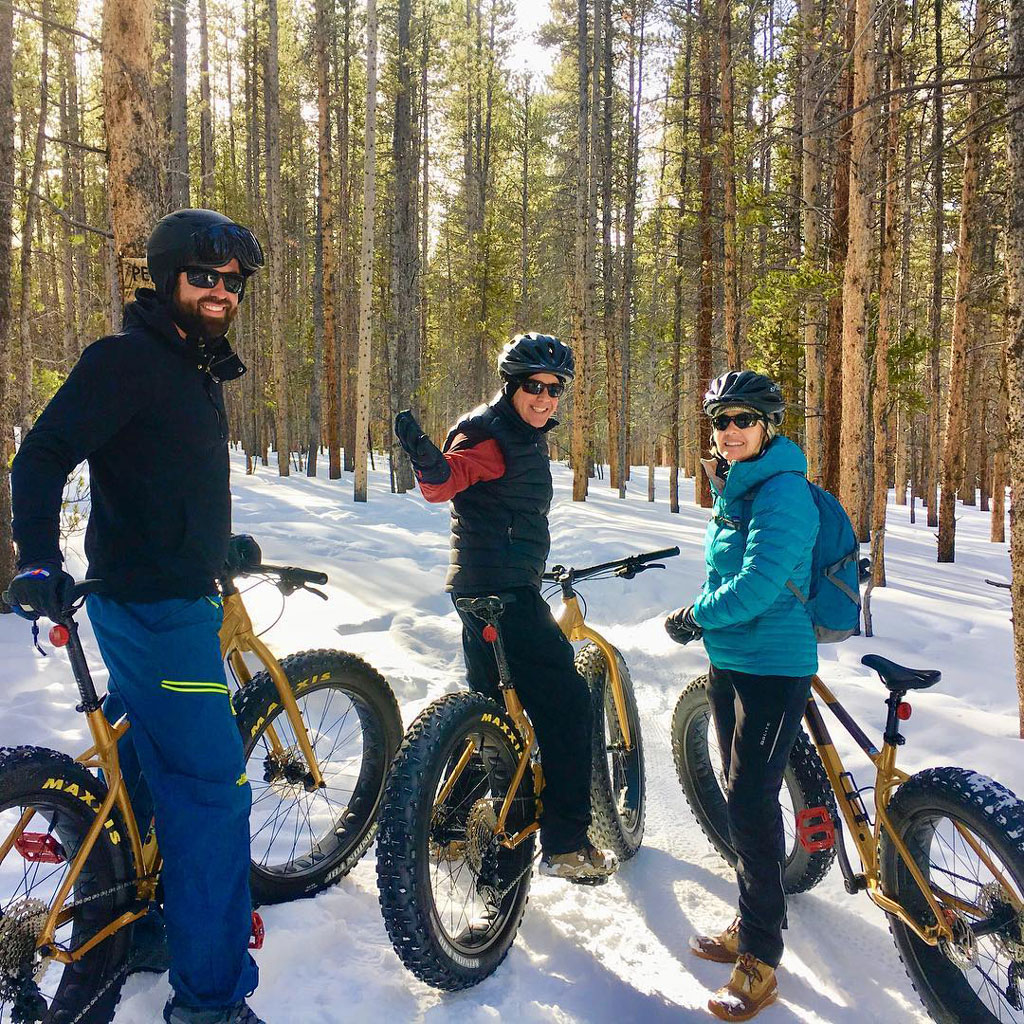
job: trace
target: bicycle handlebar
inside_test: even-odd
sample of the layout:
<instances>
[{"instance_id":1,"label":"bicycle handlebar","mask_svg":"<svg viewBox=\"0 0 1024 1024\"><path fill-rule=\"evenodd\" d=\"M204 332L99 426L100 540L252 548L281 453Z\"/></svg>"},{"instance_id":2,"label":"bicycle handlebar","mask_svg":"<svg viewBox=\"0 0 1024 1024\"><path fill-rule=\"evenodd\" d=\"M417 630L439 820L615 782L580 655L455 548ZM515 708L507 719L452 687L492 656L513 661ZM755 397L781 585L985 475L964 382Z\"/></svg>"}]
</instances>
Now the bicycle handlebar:
<instances>
[{"instance_id":1,"label":"bicycle handlebar","mask_svg":"<svg viewBox=\"0 0 1024 1024\"><path fill-rule=\"evenodd\" d=\"M642 571L650 562L679 555L680 551L678 545L670 548L629 556L582 569L567 568L560 565L553 567L552 571L543 574L542 579L549 582L561 582L567 578L577 581L583 580L605 571L623 568L631 573Z\"/></svg>"},{"instance_id":2,"label":"bicycle handlebar","mask_svg":"<svg viewBox=\"0 0 1024 1024\"><path fill-rule=\"evenodd\" d=\"M264 574L276 576L285 584L300 587L306 584L312 584L325 585L328 581L327 573L296 567L261 564L246 569L245 574L249 575Z\"/></svg>"}]
</instances>

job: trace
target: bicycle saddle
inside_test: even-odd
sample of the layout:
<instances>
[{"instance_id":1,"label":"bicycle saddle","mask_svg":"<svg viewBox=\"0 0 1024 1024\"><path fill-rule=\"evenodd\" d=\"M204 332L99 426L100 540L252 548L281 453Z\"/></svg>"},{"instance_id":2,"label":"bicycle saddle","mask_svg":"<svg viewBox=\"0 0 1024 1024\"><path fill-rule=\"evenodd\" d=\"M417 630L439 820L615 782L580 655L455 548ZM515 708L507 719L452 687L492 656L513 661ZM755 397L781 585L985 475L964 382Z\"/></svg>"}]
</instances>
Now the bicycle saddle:
<instances>
[{"instance_id":1,"label":"bicycle saddle","mask_svg":"<svg viewBox=\"0 0 1024 1024\"><path fill-rule=\"evenodd\" d=\"M487 621L493 621L501 616L506 604L514 600L514 595L488 595L486 596L457 598L455 603L458 610L471 614Z\"/></svg>"},{"instance_id":2,"label":"bicycle saddle","mask_svg":"<svg viewBox=\"0 0 1024 1024\"><path fill-rule=\"evenodd\" d=\"M902 666L879 655L864 655L861 660L862 664L876 671L887 688L893 692L928 688L941 680L941 670L918 670Z\"/></svg>"}]
</instances>

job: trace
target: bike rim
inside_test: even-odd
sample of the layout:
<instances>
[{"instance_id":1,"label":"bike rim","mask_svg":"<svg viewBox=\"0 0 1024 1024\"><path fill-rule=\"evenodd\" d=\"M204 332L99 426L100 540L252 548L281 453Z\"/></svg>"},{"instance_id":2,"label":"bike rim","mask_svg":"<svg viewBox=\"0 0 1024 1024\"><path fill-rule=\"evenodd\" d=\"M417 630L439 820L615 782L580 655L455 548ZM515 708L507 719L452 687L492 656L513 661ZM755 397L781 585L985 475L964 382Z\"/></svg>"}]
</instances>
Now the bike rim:
<instances>
[{"instance_id":1,"label":"bike rim","mask_svg":"<svg viewBox=\"0 0 1024 1024\"><path fill-rule=\"evenodd\" d=\"M533 841L530 837L513 850L488 848L486 869L477 875L468 846L472 839L465 828L472 811L484 818L491 812L496 818L516 768L516 759L503 736L485 730L460 734L439 761L445 766L431 795L432 820L430 828L423 831L426 846L422 862L427 865L432 916L445 942L461 955L479 957L502 943L507 922L532 869ZM532 819L536 808L531 794L514 797L506 823L507 834L514 834ZM471 738L475 752L442 806L436 803L453 766ZM481 832L474 835L479 847Z\"/></svg>"},{"instance_id":2,"label":"bike rim","mask_svg":"<svg viewBox=\"0 0 1024 1024\"><path fill-rule=\"evenodd\" d=\"M641 814L643 773L641 761L639 738L639 723L627 713L631 734L632 746L628 751L624 749L622 731L610 687L605 688L606 753L608 776L617 816L626 831L632 833L637 829Z\"/></svg>"},{"instance_id":3,"label":"bike rim","mask_svg":"<svg viewBox=\"0 0 1024 1024\"><path fill-rule=\"evenodd\" d=\"M250 815L251 857L255 871L271 876L299 877L319 871L324 862L354 847L371 823L385 773L384 754L386 746L383 730L370 709L349 692L330 686L305 691L297 701L325 786L309 792L303 782L307 767L287 715L280 709L270 720L285 752L276 755L264 729L247 756L246 772L252 789L252 807Z\"/></svg>"},{"instance_id":4,"label":"bike rim","mask_svg":"<svg viewBox=\"0 0 1024 1024\"><path fill-rule=\"evenodd\" d=\"M15 914L50 907L65 877L88 827L86 822L70 814L64 806L34 802L35 812L23 832L51 836L58 842L64 857L59 864L31 862L12 849L0 866L0 971L7 965L7 957L16 957L25 936L34 928L41 930L43 920L33 915L33 923L7 933L3 922L13 922ZM114 917L116 895L111 894L81 906L68 921L58 925L54 935L55 942L61 947L74 948ZM95 964L94 955L102 949L102 944L77 968L54 961L44 962L35 954L31 961L36 987L48 1007L57 999L64 983L83 970L85 961ZM104 888L87 861L67 898L70 904ZM27 805L14 804L0 808L0 836L7 837L17 825ZM13 1010L13 1000L4 990L0 978L0 1021L7 1023ZM94 849L89 860L100 854Z\"/></svg>"},{"instance_id":5,"label":"bike rim","mask_svg":"<svg viewBox=\"0 0 1024 1024\"><path fill-rule=\"evenodd\" d=\"M983 1007L994 1020L1011 1024L1024 1024L1024 914L1012 915L1013 898L1007 894L1003 881L1011 886L1018 908L1024 895L1024 868L1005 863L988 842L964 822L942 813L917 817L904 835L909 849L961 940L941 952L957 966L980 1006L963 1006L963 1012L980 1021L979 1009ZM906 866L901 860L899 868L902 877L900 891L912 894L907 903L916 904L917 918L930 922L935 922ZM963 926L994 918L1006 923L990 935L968 935ZM1009 999L1011 964L1017 975L1017 1007ZM964 836L965 831L984 853L984 861ZM1002 879L997 878L986 862L993 866ZM966 912L967 907L976 908L976 913Z\"/></svg>"}]
</instances>

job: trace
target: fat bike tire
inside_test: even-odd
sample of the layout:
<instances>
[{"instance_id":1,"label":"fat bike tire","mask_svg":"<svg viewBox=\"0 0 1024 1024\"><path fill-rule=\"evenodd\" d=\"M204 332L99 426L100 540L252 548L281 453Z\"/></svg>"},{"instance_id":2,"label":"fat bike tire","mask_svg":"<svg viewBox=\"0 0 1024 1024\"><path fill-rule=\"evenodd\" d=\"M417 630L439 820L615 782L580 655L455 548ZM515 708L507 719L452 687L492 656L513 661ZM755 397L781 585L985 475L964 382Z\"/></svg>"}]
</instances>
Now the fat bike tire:
<instances>
[{"instance_id":1,"label":"fat bike tire","mask_svg":"<svg viewBox=\"0 0 1024 1024\"><path fill-rule=\"evenodd\" d=\"M576 654L576 667L590 688L593 712L592 776L591 793L592 816L591 837L597 845L613 850L621 862L632 858L640 848L644 834L646 809L646 779L641 724L629 671L620 653L616 653L631 743L629 751L625 749L621 727L613 698L610 675L605 655L595 644L588 643Z\"/></svg>"},{"instance_id":2,"label":"fat bike tire","mask_svg":"<svg viewBox=\"0 0 1024 1024\"><path fill-rule=\"evenodd\" d=\"M99 779L66 755L45 748L26 747L0 748L0 845L7 839L29 807L35 812L22 831L48 837L55 862L29 861L13 846L0 865L0 1022L15 1024L108 1024L120 997L131 940L132 926L120 928L71 965L45 960L35 951L32 931L42 927L39 911L50 906L108 792ZM136 898L133 863L128 834L117 807L112 808L65 903L69 918L59 925L54 937L59 947L74 950L130 908ZM12 973L14 958L24 970Z\"/></svg>"},{"instance_id":3,"label":"fat bike tire","mask_svg":"<svg viewBox=\"0 0 1024 1024\"><path fill-rule=\"evenodd\" d=\"M252 839L251 889L255 904L273 904L312 896L343 878L372 843L389 765L402 739L401 715L386 678L357 656L335 650L317 650L294 654L281 661L306 726L326 786L314 791L304 783L307 767L273 681L265 669L235 693L234 704L246 760L246 771L253 793L250 827Z\"/></svg>"},{"instance_id":4,"label":"fat bike tire","mask_svg":"<svg viewBox=\"0 0 1024 1024\"><path fill-rule=\"evenodd\" d=\"M380 818L377 870L380 903L388 935L405 966L422 981L448 992L474 986L494 972L508 954L526 908L533 863L535 835L530 835L510 850L495 841L493 827L523 751L523 740L505 710L484 695L466 692L447 695L429 705L411 725L393 765ZM528 768L512 799L504 833L512 837L532 823L536 816L533 773ZM470 757L442 802L439 797L463 755Z\"/></svg>"},{"instance_id":5,"label":"fat bike tire","mask_svg":"<svg viewBox=\"0 0 1024 1024\"><path fill-rule=\"evenodd\" d=\"M888 807L889 820L931 888L954 931L954 944L928 945L895 915L889 915L889 927L909 978L929 1014L940 1024L997 1022L1024 1023L1024 801L990 778L956 767L938 767L919 772L900 786ZM880 865L883 890L926 928L935 924L934 914L887 831L883 828ZM979 858L975 845L986 855Z\"/></svg>"},{"instance_id":6,"label":"fat bike tire","mask_svg":"<svg viewBox=\"0 0 1024 1024\"><path fill-rule=\"evenodd\" d=\"M735 866L737 855L730 838L724 780L721 776L721 761L717 754L717 737L707 692L708 678L702 675L691 682L679 697L672 719L671 738L673 755L679 780L691 809L705 835L728 863ZM834 797L819 756L802 727L793 746L784 774L782 802L786 840L786 858L783 870L783 886L788 895L810 890L825 877L836 855L835 847L809 853L796 838L795 815L805 808L825 807L833 821L838 820Z\"/></svg>"}]
</instances>

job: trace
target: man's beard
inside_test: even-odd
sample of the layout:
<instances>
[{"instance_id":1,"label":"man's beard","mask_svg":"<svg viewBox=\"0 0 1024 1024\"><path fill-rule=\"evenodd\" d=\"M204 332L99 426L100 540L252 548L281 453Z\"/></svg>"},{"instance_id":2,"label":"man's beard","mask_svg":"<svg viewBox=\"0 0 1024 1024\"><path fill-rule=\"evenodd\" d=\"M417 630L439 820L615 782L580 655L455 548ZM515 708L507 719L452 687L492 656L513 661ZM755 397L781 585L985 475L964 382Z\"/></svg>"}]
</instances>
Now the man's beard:
<instances>
[{"instance_id":1,"label":"man's beard","mask_svg":"<svg viewBox=\"0 0 1024 1024\"><path fill-rule=\"evenodd\" d=\"M225 315L221 317L211 317L203 313L199 306L200 299L187 306L181 300L179 294L174 294L172 301L172 312L174 320L187 335L199 335L204 338L211 339L224 336L237 312L238 306L226 305Z\"/></svg>"}]
</instances>

